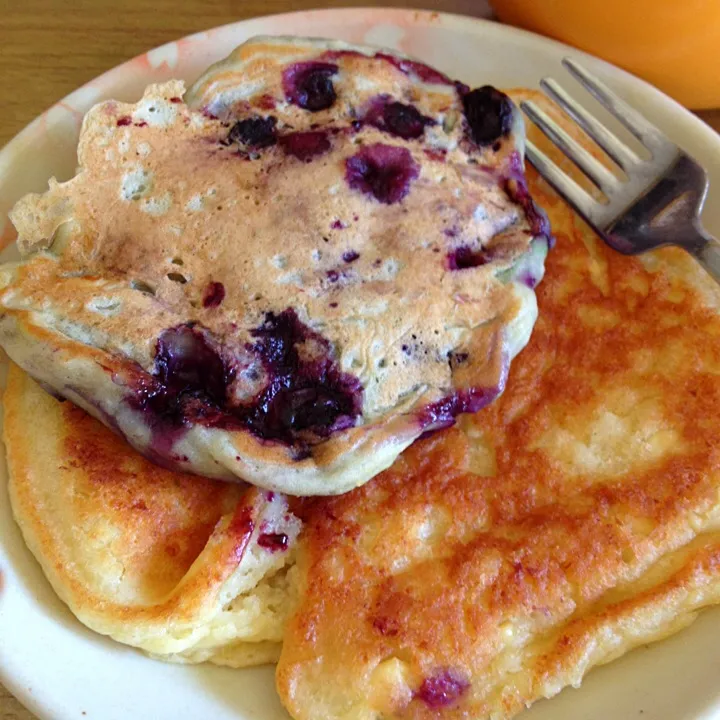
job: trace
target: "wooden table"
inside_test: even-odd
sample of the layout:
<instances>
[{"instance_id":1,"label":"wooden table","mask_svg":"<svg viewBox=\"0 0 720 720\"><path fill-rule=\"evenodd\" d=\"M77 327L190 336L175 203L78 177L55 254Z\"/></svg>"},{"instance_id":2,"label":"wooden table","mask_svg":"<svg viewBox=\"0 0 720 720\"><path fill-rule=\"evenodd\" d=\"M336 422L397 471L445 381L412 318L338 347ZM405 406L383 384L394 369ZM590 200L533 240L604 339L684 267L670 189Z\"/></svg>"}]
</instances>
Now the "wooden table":
<instances>
[{"instance_id":1,"label":"wooden table","mask_svg":"<svg viewBox=\"0 0 720 720\"><path fill-rule=\"evenodd\" d=\"M68 0L60 4L51 0L0 0L0 76L3 82L3 101L0 116L0 147L7 142L39 113L76 88L108 69L150 48L203 29L255 16L315 7L388 5L435 9L471 15L485 15L488 9L482 0L393 0L387 3L359 0L250 0L243 2L231 0L155 0L151 2L140 0ZM26 710L0 684L0 720L31 720L35 717ZM720 131L720 110L697 113L715 129Z\"/></svg>"}]
</instances>

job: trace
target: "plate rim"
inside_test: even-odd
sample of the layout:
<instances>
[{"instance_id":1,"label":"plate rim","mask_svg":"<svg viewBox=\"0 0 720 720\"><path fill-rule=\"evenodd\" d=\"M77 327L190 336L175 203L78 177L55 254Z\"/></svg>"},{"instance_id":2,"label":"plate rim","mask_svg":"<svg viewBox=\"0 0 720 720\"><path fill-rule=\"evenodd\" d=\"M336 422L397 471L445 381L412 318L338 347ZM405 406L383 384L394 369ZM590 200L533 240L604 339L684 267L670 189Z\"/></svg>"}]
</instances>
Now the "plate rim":
<instances>
[{"instance_id":1,"label":"plate rim","mask_svg":"<svg viewBox=\"0 0 720 720\"><path fill-rule=\"evenodd\" d=\"M536 48L551 47L556 51L575 56L601 66L606 73L622 82L642 89L643 94L649 95L664 103L663 112L681 115L685 130L695 132L720 156L720 135L687 108L648 82L605 60L556 40L488 18L426 9L362 6L361 7L317 8L255 16L198 31L149 49L113 67L91 79L48 107L11 138L0 150L0 193L4 182L5 170L11 167L20 147L27 141L54 109L70 104L92 85L100 80L109 85L117 84L115 76L119 78L140 58L154 52L160 53L179 41L200 42L207 33L221 29L228 30L241 29L251 23L266 21L287 22L298 16L317 18L320 23L325 15L346 15L350 19L371 13L375 24L407 17L407 26L411 28L441 25L451 31L458 30L469 24L482 26L487 30ZM40 718L53 718L53 708L34 694L22 677L23 673L9 672L5 663L0 663L0 682L23 706ZM708 706L705 711L720 712L720 702L715 708ZM0 530L0 551L3 547L2 534ZM702 711L698 718L711 716ZM0 393L0 407L3 400Z\"/></svg>"}]
</instances>

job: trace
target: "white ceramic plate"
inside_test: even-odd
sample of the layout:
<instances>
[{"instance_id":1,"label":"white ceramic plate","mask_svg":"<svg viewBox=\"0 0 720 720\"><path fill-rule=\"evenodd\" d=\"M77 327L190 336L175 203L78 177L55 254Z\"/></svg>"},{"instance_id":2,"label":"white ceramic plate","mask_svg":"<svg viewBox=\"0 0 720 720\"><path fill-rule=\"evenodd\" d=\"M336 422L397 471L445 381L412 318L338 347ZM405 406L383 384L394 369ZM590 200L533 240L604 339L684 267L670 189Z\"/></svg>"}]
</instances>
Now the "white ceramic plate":
<instances>
[{"instance_id":1,"label":"white ceramic plate","mask_svg":"<svg viewBox=\"0 0 720 720\"><path fill-rule=\"evenodd\" d=\"M648 85L615 68L543 38L485 21L431 13L387 9L361 10L346 9L275 16L230 25L163 46L114 69L68 97L31 124L0 153L0 236L5 247L14 239L6 212L24 192L44 190L51 174L63 180L73 175L75 145L82 115L94 102L109 97L135 101L147 83L176 76L192 81L210 62L217 60L247 38L258 33L324 36L396 47L472 85L489 82L502 87L535 87L544 75L563 76L560 61L566 53L578 57L708 168L714 185L704 218L707 228L720 234L720 138L691 114ZM83 628L56 597L26 547L12 519L5 487L4 462L0 467L0 680L41 718L51 720L127 720L178 720L201 718L217 720L288 720L275 694L271 667L238 671L210 666L175 666L157 662ZM650 648L642 648L608 666L592 672L580 690L566 690L553 700L540 702L522 716L522 720L706 720L720 716L720 612L708 610L691 628Z\"/></svg>"}]
</instances>

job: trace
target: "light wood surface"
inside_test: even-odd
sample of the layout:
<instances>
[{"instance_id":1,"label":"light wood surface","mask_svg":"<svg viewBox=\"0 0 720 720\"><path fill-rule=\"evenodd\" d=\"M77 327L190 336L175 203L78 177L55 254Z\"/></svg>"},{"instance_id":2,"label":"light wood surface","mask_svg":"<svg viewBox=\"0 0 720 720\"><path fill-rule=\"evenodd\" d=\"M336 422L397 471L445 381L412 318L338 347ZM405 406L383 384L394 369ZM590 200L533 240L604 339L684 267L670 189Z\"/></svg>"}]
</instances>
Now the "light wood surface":
<instances>
[{"instance_id":1,"label":"light wood surface","mask_svg":"<svg viewBox=\"0 0 720 720\"><path fill-rule=\"evenodd\" d=\"M80 85L122 62L153 47L201 30L255 16L316 7L387 5L434 9L471 15L486 13L486 7L481 0L395 0L385 3L368 0L198 0L112 0L67 0L62 3L51 0L0 0L0 75L3 85L3 101L0 113L0 147L7 142L37 115ZM5 720L32 720L35 716L29 712L0 684L0 719ZM715 129L720 131L720 110L697 113Z\"/></svg>"},{"instance_id":2,"label":"light wood surface","mask_svg":"<svg viewBox=\"0 0 720 720\"><path fill-rule=\"evenodd\" d=\"M35 716L27 710L0 684L0 717L3 720L35 720Z\"/></svg>"}]
</instances>

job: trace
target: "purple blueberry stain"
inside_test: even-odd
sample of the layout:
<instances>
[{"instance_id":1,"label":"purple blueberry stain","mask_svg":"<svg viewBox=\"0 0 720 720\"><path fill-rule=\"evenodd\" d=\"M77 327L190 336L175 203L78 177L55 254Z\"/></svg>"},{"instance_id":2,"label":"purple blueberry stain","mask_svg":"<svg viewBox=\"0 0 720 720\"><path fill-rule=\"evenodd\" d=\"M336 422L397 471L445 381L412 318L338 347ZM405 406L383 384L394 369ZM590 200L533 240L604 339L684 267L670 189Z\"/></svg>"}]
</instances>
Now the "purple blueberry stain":
<instances>
[{"instance_id":1,"label":"purple blueberry stain","mask_svg":"<svg viewBox=\"0 0 720 720\"><path fill-rule=\"evenodd\" d=\"M223 301L225 297L225 288L223 284L219 282L210 282L204 290L202 302L204 308L211 308L218 307Z\"/></svg>"},{"instance_id":2,"label":"purple blueberry stain","mask_svg":"<svg viewBox=\"0 0 720 720\"><path fill-rule=\"evenodd\" d=\"M554 240L547 215L535 202L532 198L524 176L521 171L511 175L505 182L504 189L511 199L522 207L530 226L530 231L533 236L538 237L544 236L547 240L549 250L554 246Z\"/></svg>"},{"instance_id":3,"label":"purple blueberry stain","mask_svg":"<svg viewBox=\"0 0 720 720\"><path fill-rule=\"evenodd\" d=\"M455 391L438 401L430 404L423 408L418 415L421 427L427 431L433 431L454 425L457 416L461 414L475 413L487 406L501 395L505 387L509 370L509 360L506 356L502 361L497 384L491 387L471 387Z\"/></svg>"},{"instance_id":4,"label":"purple blueberry stain","mask_svg":"<svg viewBox=\"0 0 720 720\"><path fill-rule=\"evenodd\" d=\"M415 695L429 707L435 709L449 706L459 699L470 687L469 682L457 672L451 669L440 671L432 676L425 678Z\"/></svg>"},{"instance_id":5,"label":"purple blueberry stain","mask_svg":"<svg viewBox=\"0 0 720 720\"><path fill-rule=\"evenodd\" d=\"M333 358L330 343L323 337L302 323L293 309L289 308L279 314L268 313L263 325L251 333L258 340L250 349L260 358L270 381L249 412L246 423L258 435L264 438L291 441L308 432L322 438L327 437L333 432L345 429L354 425L362 407L362 386L357 378L341 371Z\"/></svg>"},{"instance_id":6,"label":"purple blueberry stain","mask_svg":"<svg viewBox=\"0 0 720 720\"><path fill-rule=\"evenodd\" d=\"M273 145L276 141L275 127L276 125L276 118L270 116L268 117L253 117L244 119L235 123L230 130L227 138L229 143L238 142L251 149L259 149Z\"/></svg>"},{"instance_id":7,"label":"purple blueberry stain","mask_svg":"<svg viewBox=\"0 0 720 720\"><path fill-rule=\"evenodd\" d=\"M289 541L288 535L284 533L263 533L258 537L257 544L270 552L286 551L288 547Z\"/></svg>"},{"instance_id":8,"label":"purple blueberry stain","mask_svg":"<svg viewBox=\"0 0 720 720\"><path fill-rule=\"evenodd\" d=\"M513 118L513 105L509 97L491 86L483 86L469 92L463 96L464 113L470 130L471 137L477 145L489 145L510 132Z\"/></svg>"},{"instance_id":9,"label":"purple blueberry stain","mask_svg":"<svg viewBox=\"0 0 720 720\"><path fill-rule=\"evenodd\" d=\"M342 258L345 263L352 263L356 261L360 256L355 250L350 250L343 253Z\"/></svg>"},{"instance_id":10,"label":"purple blueberry stain","mask_svg":"<svg viewBox=\"0 0 720 720\"><path fill-rule=\"evenodd\" d=\"M338 71L338 66L332 63L318 62L304 62L296 63L285 69L282 77L283 87L288 101L304 109L315 112L329 108L335 103L336 94L332 78Z\"/></svg>"},{"instance_id":11,"label":"purple blueberry stain","mask_svg":"<svg viewBox=\"0 0 720 720\"><path fill-rule=\"evenodd\" d=\"M435 84L454 85L453 81L446 75L422 63L415 61L398 57L384 53L376 53L375 58L386 60L406 75L415 75L420 81L431 84Z\"/></svg>"},{"instance_id":12,"label":"purple blueberry stain","mask_svg":"<svg viewBox=\"0 0 720 720\"><path fill-rule=\"evenodd\" d=\"M199 394L207 398L218 406L224 404L226 390L231 374L218 349L214 344L209 334L193 324L186 324L163 331L156 344L155 365L155 376L161 384L178 396L187 393Z\"/></svg>"},{"instance_id":13,"label":"purple blueberry stain","mask_svg":"<svg viewBox=\"0 0 720 720\"><path fill-rule=\"evenodd\" d=\"M448 269L453 271L464 270L478 267L487 263L490 259L487 254L481 250L477 250L465 245L459 247L447 254L447 265Z\"/></svg>"},{"instance_id":14,"label":"purple blueberry stain","mask_svg":"<svg viewBox=\"0 0 720 720\"><path fill-rule=\"evenodd\" d=\"M116 125L120 127L124 126L128 126L132 124L132 120L130 116L123 116L117 119Z\"/></svg>"},{"instance_id":15,"label":"purple blueberry stain","mask_svg":"<svg viewBox=\"0 0 720 720\"><path fill-rule=\"evenodd\" d=\"M331 229L338 230L345 229L347 226L344 222L338 219L336 219L331 223L330 227Z\"/></svg>"},{"instance_id":16,"label":"purple blueberry stain","mask_svg":"<svg viewBox=\"0 0 720 720\"><path fill-rule=\"evenodd\" d=\"M331 147L330 141L326 132L318 131L312 131L308 132L299 132L281 136L279 140L280 145L287 154L305 162L309 162L315 157L326 153Z\"/></svg>"},{"instance_id":17,"label":"purple blueberry stain","mask_svg":"<svg viewBox=\"0 0 720 720\"><path fill-rule=\"evenodd\" d=\"M292 308L278 314L267 313L263 324L251 332L255 342L246 344L245 352L230 352L204 327L190 323L167 329L157 339L153 375L138 369L129 379L134 394L127 399L131 407L145 414L152 434L149 453L155 461L167 464L174 444L191 425L197 424L229 430L247 429L259 438L283 442L307 458L307 443L318 442L336 432L353 426L362 409L363 389L357 377L341 372L334 359L330 343L301 322ZM228 389L238 376L241 368L259 360L264 371L264 386L249 403L231 406L228 400Z\"/></svg>"},{"instance_id":18,"label":"purple blueberry stain","mask_svg":"<svg viewBox=\"0 0 720 720\"><path fill-rule=\"evenodd\" d=\"M420 168L407 148L376 143L361 148L359 152L346 160L346 179L350 187L370 195L383 204L393 204L399 202L408 194L412 181L418 177Z\"/></svg>"},{"instance_id":19,"label":"purple blueberry stain","mask_svg":"<svg viewBox=\"0 0 720 720\"><path fill-rule=\"evenodd\" d=\"M234 375L234 371L224 360L212 335L202 327L188 323L164 330L157 340L153 375L139 369L129 377L134 394L128 398L128 405L145 415L151 434L150 447L144 452L150 460L167 467L176 467L172 450L175 442L181 438L187 426L195 422L211 426L223 419L226 390Z\"/></svg>"}]
</instances>

